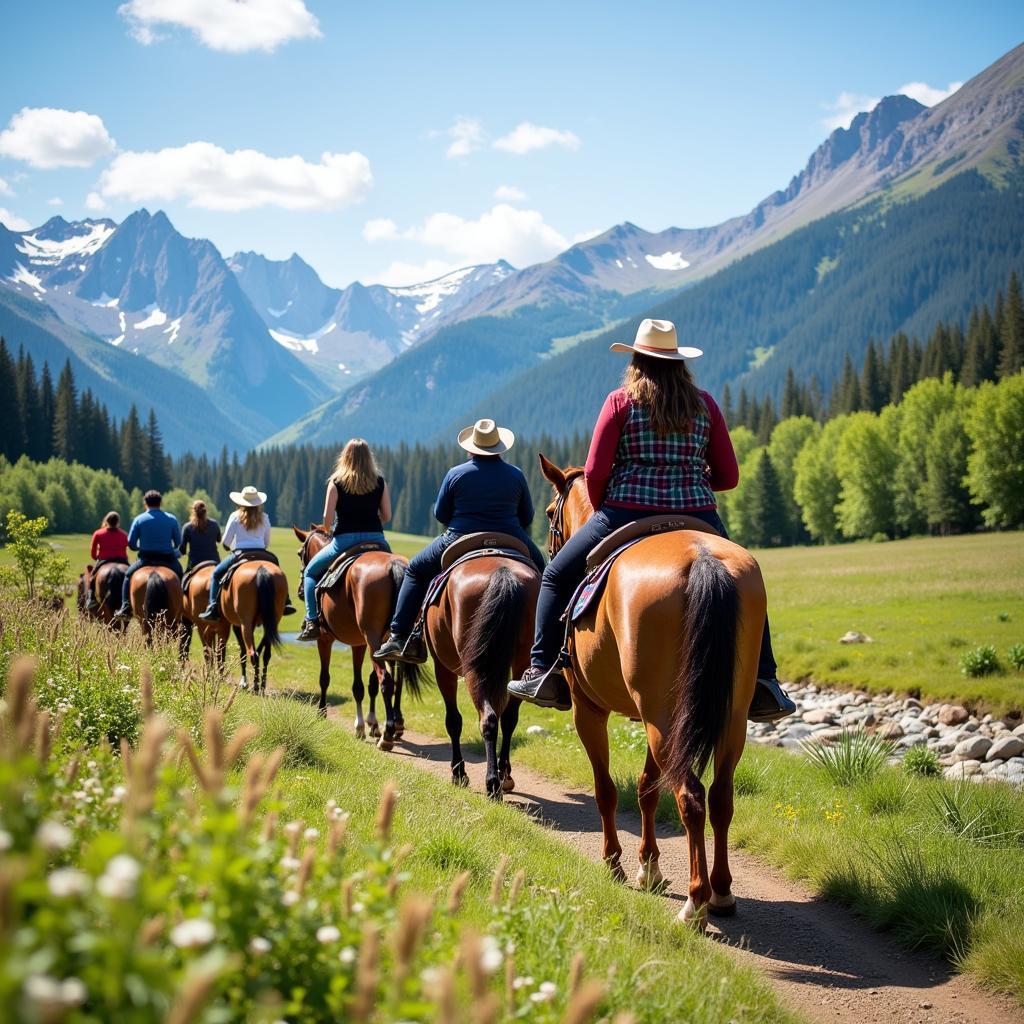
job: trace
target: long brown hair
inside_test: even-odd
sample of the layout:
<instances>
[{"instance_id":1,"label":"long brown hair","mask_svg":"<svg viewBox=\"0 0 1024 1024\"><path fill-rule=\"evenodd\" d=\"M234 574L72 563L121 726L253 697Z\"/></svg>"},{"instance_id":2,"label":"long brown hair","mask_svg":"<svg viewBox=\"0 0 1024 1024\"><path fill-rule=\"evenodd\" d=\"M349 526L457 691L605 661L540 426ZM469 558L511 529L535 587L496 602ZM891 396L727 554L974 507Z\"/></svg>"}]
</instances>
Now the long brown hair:
<instances>
[{"instance_id":1,"label":"long brown hair","mask_svg":"<svg viewBox=\"0 0 1024 1024\"><path fill-rule=\"evenodd\" d=\"M645 356L637 353L633 357L624 374L623 385L628 397L647 412L653 429L659 436L690 431L695 417L705 411L704 404L687 365L684 361Z\"/></svg>"},{"instance_id":2,"label":"long brown hair","mask_svg":"<svg viewBox=\"0 0 1024 1024\"><path fill-rule=\"evenodd\" d=\"M256 530L263 522L264 514L262 506L238 506L239 519L244 529L249 532Z\"/></svg>"},{"instance_id":3,"label":"long brown hair","mask_svg":"<svg viewBox=\"0 0 1024 1024\"><path fill-rule=\"evenodd\" d=\"M119 514L115 511L110 511L104 516L103 525L107 528L112 530L118 528L120 520Z\"/></svg>"},{"instance_id":4,"label":"long brown hair","mask_svg":"<svg viewBox=\"0 0 1024 1024\"><path fill-rule=\"evenodd\" d=\"M380 473L371 449L367 442L361 438L350 439L340 452L328 482L338 483L348 494L359 495L370 493L377 485Z\"/></svg>"},{"instance_id":5,"label":"long brown hair","mask_svg":"<svg viewBox=\"0 0 1024 1024\"><path fill-rule=\"evenodd\" d=\"M204 501L200 500L196 500L191 504L190 519L191 525L197 530L202 531L206 529L208 524L208 515L207 508Z\"/></svg>"}]
</instances>

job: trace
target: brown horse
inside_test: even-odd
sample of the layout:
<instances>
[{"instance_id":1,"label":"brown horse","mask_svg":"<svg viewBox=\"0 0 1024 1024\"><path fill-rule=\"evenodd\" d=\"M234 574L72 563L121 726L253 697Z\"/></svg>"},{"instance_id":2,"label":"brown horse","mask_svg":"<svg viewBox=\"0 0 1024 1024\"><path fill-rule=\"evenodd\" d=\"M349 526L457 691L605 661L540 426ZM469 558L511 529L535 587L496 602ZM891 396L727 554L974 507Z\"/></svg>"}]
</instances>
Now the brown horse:
<instances>
[{"instance_id":1,"label":"brown horse","mask_svg":"<svg viewBox=\"0 0 1024 1024\"><path fill-rule=\"evenodd\" d=\"M728 860L728 831L733 812L733 776L746 739L746 718L753 694L766 606L765 590L758 564L746 550L693 522L695 529L648 536L617 557L597 604L576 623L567 678L572 692L575 725L593 766L596 799L602 820L604 859L616 877L625 878L615 820L617 792L609 771L608 717L613 712L643 721L648 741L646 764L637 786L642 820L638 883L652 887L662 882L654 827L660 781L671 788L687 835L690 868L689 899L678 917L703 929L708 911L723 916L736 912ZM556 491L549 509L551 554L593 514L579 469L562 470L540 456L543 472ZM713 755L715 775L706 799L714 836L714 865L709 877L705 847L705 790L700 777Z\"/></svg>"},{"instance_id":2,"label":"brown horse","mask_svg":"<svg viewBox=\"0 0 1024 1024\"><path fill-rule=\"evenodd\" d=\"M118 562L106 562L93 572L92 566L78 576L77 595L77 605L80 615L96 619L108 625L112 622L122 622L113 618L120 605L123 581L127 566ZM98 600L98 607L93 610L87 610L90 586L94 587Z\"/></svg>"},{"instance_id":3,"label":"brown horse","mask_svg":"<svg viewBox=\"0 0 1024 1024\"><path fill-rule=\"evenodd\" d=\"M243 686L246 681L246 659L253 669L253 694L265 693L267 673L272 650L281 646L278 626L282 617L287 597L288 585L285 575L278 565L268 560L254 559L237 566L227 585L221 590L219 604L222 619L232 627L241 649L241 667ZM261 624L263 628L263 635L258 646L255 640L255 630Z\"/></svg>"},{"instance_id":4,"label":"brown horse","mask_svg":"<svg viewBox=\"0 0 1024 1024\"><path fill-rule=\"evenodd\" d=\"M225 662L227 640L231 630L231 624L223 618L213 621L209 621L199 618L199 614L207 608L214 564L197 569L193 574L183 601L183 620L188 633L188 640L184 641L187 650L193 628L197 629L203 646L204 654L207 664L223 669Z\"/></svg>"},{"instance_id":5,"label":"brown horse","mask_svg":"<svg viewBox=\"0 0 1024 1024\"><path fill-rule=\"evenodd\" d=\"M359 556L346 574L341 588L322 595L322 629L318 640L320 697L319 711L326 712L333 642L337 640L351 647L353 670L352 694L356 710L354 726L356 737L363 739L368 728L371 737L379 738L378 748L389 751L405 732L400 700L406 687L412 696L419 696L419 667L399 663L393 677L387 663L371 660L373 668L369 683L369 710L365 720L363 714L364 688L362 670L367 647L372 651L379 647L387 631L408 559L383 551L369 551ZM320 526L304 531L293 525L293 531L302 544L299 555L303 568L332 538ZM377 693L382 693L385 709L385 728L382 736L375 710Z\"/></svg>"},{"instance_id":6,"label":"brown horse","mask_svg":"<svg viewBox=\"0 0 1024 1024\"><path fill-rule=\"evenodd\" d=\"M182 593L179 576L167 566L149 565L139 569L131 577L129 594L133 616L139 620L147 642L151 642L155 632L164 631L181 639ZM187 647L181 650L181 657L187 656Z\"/></svg>"},{"instance_id":7,"label":"brown horse","mask_svg":"<svg viewBox=\"0 0 1024 1024\"><path fill-rule=\"evenodd\" d=\"M452 783L459 785L469 784L460 746L462 719L457 702L458 677L463 675L478 715L486 756L486 792L489 797L499 800L514 788L510 760L510 742L518 721L521 701L510 697L506 688L511 675L520 674L529 666L540 577L534 565L499 556L483 556L455 566L440 601L428 609L426 625L438 686L445 704L446 728L452 744ZM502 743L498 749L499 723Z\"/></svg>"}]
</instances>

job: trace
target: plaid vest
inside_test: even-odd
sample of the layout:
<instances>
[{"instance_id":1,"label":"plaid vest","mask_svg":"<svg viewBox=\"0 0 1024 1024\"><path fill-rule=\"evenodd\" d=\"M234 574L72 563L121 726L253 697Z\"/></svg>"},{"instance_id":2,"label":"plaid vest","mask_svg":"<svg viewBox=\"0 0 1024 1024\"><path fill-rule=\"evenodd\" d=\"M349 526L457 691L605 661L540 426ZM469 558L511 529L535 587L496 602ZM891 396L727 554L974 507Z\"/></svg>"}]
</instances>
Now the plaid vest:
<instances>
[{"instance_id":1,"label":"plaid vest","mask_svg":"<svg viewBox=\"0 0 1024 1024\"><path fill-rule=\"evenodd\" d=\"M690 431L659 436L652 427L646 410L631 402L628 408L626 423L621 434L611 475L604 498L607 503L677 512L695 509L716 508L716 501L709 482L706 457L710 434L710 420L704 410L696 416Z\"/></svg>"}]
</instances>

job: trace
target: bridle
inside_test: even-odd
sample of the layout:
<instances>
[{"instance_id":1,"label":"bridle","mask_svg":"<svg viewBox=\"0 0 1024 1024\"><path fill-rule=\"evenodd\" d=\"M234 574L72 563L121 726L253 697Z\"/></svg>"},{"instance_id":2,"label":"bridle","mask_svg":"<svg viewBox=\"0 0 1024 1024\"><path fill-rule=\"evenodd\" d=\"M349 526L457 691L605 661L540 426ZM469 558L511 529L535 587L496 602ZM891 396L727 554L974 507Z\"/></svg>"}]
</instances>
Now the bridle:
<instances>
[{"instance_id":1,"label":"bridle","mask_svg":"<svg viewBox=\"0 0 1024 1024\"><path fill-rule=\"evenodd\" d=\"M570 471L565 475L564 488L559 490L554 507L550 515L548 547L549 557L554 557L564 545L566 540L563 527L564 514L565 506L574 483L584 475L584 469L575 469Z\"/></svg>"},{"instance_id":2,"label":"bridle","mask_svg":"<svg viewBox=\"0 0 1024 1024\"><path fill-rule=\"evenodd\" d=\"M303 569L309 562L308 548L311 538L316 535L325 536L330 536L322 528L318 527L308 532L298 552L298 556Z\"/></svg>"}]
</instances>

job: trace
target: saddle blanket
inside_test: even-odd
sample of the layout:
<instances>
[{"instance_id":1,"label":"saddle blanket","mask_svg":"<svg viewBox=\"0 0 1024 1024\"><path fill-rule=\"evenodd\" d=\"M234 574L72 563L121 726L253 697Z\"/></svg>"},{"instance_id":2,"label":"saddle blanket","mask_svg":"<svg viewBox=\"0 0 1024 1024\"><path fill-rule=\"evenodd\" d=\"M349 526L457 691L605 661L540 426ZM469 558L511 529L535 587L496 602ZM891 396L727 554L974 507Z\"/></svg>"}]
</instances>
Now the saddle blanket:
<instances>
[{"instance_id":1,"label":"saddle blanket","mask_svg":"<svg viewBox=\"0 0 1024 1024\"><path fill-rule=\"evenodd\" d=\"M604 561L587 574L574 593L562 617L568 623L569 628L591 608L602 593L611 567L620 555L645 537L637 537L618 548Z\"/></svg>"},{"instance_id":2,"label":"saddle blanket","mask_svg":"<svg viewBox=\"0 0 1024 1024\"><path fill-rule=\"evenodd\" d=\"M316 586L317 594L328 591L341 582L352 565L361 555L373 551L387 551L385 547L378 542L369 541L344 550L331 565Z\"/></svg>"},{"instance_id":3,"label":"saddle blanket","mask_svg":"<svg viewBox=\"0 0 1024 1024\"><path fill-rule=\"evenodd\" d=\"M205 568L218 564L212 560L205 560L191 567L185 574L182 580L182 589L183 595L187 595L190 584L199 570Z\"/></svg>"}]
</instances>

